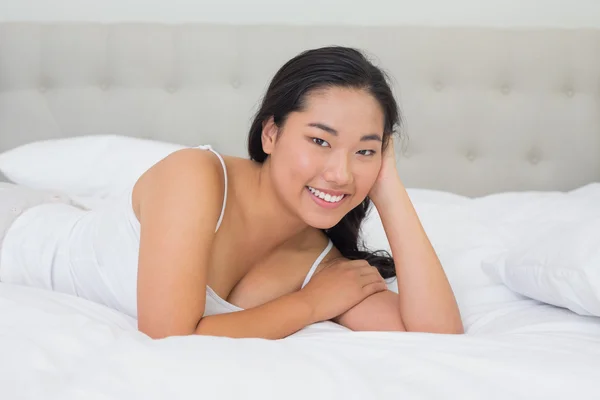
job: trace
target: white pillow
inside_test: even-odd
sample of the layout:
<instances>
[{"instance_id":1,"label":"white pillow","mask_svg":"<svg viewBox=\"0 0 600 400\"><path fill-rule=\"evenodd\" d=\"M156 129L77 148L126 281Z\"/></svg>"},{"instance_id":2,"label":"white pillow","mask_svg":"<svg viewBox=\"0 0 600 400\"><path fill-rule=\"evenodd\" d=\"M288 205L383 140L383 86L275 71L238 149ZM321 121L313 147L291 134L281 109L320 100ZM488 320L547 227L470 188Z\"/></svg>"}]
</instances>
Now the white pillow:
<instances>
[{"instance_id":1,"label":"white pillow","mask_svg":"<svg viewBox=\"0 0 600 400\"><path fill-rule=\"evenodd\" d=\"M53 190L61 191L71 196L89 196L105 198L115 195L129 188L151 166L171 153L184 147L176 144L116 135L93 135L33 142L10 150L0 154L0 170L10 181L36 189Z\"/></svg>"},{"instance_id":2,"label":"white pillow","mask_svg":"<svg viewBox=\"0 0 600 400\"><path fill-rule=\"evenodd\" d=\"M486 260L482 264L484 271L497 281L501 282L515 292L542 302L569 309L581 315L600 316L600 216L595 215L586 220L568 221L556 223L543 235L521 247L495 259Z\"/></svg>"}]
</instances>

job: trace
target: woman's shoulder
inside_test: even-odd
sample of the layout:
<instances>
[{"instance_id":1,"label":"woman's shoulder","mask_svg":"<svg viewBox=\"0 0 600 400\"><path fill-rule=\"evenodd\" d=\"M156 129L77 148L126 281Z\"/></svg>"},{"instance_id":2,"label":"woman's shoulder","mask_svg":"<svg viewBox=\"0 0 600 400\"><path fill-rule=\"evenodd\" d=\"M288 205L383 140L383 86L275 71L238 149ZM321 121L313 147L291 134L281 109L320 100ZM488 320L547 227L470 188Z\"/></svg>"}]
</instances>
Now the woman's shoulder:
<instances>
[{"instance_id":1,"label":"woman's shoulder","mask_svg":"<svg viewBox=\"0 0 600 400\"><path fill-rule=\"evenodd\" d=\"M137 215L140 202L144 197L155 196L159 193L163 196L170 195L183 197L212 194L222 198L225 185L225 179L222 165L216 155L210 151L194 148L185 148L174 152L156 163L140 176L133 188L132 199L134 209Z\"/></svg>"}]
</instances>

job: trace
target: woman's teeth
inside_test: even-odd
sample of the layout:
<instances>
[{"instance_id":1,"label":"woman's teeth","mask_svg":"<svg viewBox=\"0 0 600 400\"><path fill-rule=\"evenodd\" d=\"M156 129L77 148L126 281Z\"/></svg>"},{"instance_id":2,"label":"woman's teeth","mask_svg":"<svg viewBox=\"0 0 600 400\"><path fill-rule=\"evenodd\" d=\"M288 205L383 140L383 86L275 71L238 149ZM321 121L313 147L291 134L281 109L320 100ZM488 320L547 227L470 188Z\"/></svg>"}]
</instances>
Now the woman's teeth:
<instances>
[{"instance_id":1,"label":"woman's teeth","mask_svg":"<svg viewBox=\"0 0 600 400\"><path fill-rule=\"evenodd\" d=\"M309 191L314 195L319 198L328 202L332 203L336 203L340 201L344 198L344 194L338 196L334 196L322 192L309 186L308 187Z\"/></svg>"}]
</instances>

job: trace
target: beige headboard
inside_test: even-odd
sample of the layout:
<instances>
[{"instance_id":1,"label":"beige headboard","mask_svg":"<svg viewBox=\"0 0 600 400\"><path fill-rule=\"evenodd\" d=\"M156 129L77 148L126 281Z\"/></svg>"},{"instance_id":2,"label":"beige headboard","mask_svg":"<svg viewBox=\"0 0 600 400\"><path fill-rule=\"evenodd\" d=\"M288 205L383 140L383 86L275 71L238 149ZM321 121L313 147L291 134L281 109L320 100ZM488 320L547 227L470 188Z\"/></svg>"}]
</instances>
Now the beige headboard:
<instances>
[{"instance_id":1,"label":"beige headboard","mask_svg":"<svg viewBox=\"0 0 600 400\"><path fill-rule=\"evenodd\" d=\"M246 157L246 136L250 120L272 75L286 60L304 49L333 44L361 47L392 75L404 119L403 134L408 138L399 149L400 172L406 186L445 190L467 195L477 195L510 190L567 190L600 179L600 30L504 30L479 28L240 26L196 24L168 25L163 24L19 23L0 23L0 151L35 140L93 134L118 134L150 138L192 145L209 143L223 152Z\"/></svg>"}]
</instances>

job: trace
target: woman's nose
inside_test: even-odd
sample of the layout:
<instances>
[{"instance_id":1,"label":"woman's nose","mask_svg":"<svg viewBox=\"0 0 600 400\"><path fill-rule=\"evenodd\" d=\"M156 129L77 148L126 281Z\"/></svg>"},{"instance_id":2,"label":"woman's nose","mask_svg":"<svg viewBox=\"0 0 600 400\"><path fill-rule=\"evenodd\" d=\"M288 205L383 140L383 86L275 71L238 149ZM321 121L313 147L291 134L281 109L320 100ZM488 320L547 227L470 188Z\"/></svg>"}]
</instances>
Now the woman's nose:
<instances>
[{"instance_id":1,"label":"woman's nose","mask_svg":"<svg viewBox=\"0 0 600 400\"><path fill-rule=\"evenodd\" d=\"M337 186L344 186L352 182L352 176L348 158L344 155L339 155L336 157L332 157L328 161L324 175L325 180L334 184Z\"/></svg>"}]
</instances>

